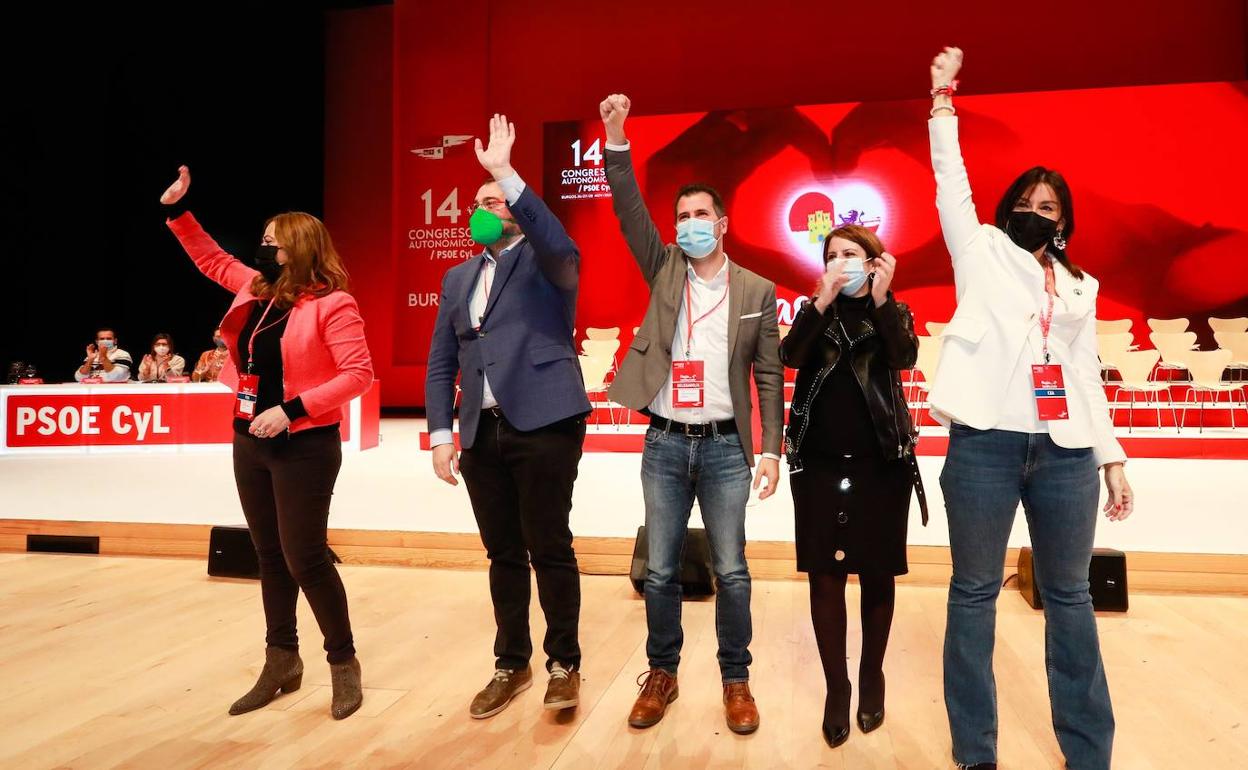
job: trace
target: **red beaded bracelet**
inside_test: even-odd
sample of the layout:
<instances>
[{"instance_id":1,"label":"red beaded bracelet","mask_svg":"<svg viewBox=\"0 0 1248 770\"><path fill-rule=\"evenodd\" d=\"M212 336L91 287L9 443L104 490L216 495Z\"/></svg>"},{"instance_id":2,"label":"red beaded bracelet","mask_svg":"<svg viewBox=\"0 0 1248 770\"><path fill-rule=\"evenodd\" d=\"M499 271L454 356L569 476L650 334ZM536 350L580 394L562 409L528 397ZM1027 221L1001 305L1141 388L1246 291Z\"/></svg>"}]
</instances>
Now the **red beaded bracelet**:
<instances>
[{"instance_id":1,"label":"red beaded bracelet","mask_svg":"<svg viewBox=\"0 0 1248 770\"><path fill-rule=\"evenodd\" d=\"M958 89L959 81L955 80L950 83L931 89L930 96L934 98L939 95L945 95L952 96Z\"/></svg>"}]
</instances>

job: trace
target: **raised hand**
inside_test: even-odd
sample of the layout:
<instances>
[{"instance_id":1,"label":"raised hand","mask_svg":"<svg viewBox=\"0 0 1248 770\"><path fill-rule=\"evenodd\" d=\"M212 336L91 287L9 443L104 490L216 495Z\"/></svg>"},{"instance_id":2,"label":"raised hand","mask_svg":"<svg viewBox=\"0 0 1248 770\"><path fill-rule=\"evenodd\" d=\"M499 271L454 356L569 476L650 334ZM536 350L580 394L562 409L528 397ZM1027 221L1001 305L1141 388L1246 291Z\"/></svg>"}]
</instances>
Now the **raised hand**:
<instances>
[{"instance_id":1,"label":"raised hand","mask_svg":"<svg viewBox=\"0 0 1248 770\"><path fill-rule=\"evenodd\" d=\"M896 258L884 251L878 258L869 263L874 276L872 283L872 296L876 307L882 306L887 300L887 294L895 274Z\"/></svg>"},{"instance_id":2,"label":"raised hand","mask_svg":"<svg viewBox=\"0 0 1248 770\"><path fill-rule=\"evenodd\" d=\"M623 94L611 94L599 104L600 115L606 128L607 142L611 144L621 145L627 142L624 130L624 123L631 108L631 100Z\"/></svg>"},{"instance_id":3,"label":"raised hand","mask_svg":"<svg viewBox=\"0 0 1248 770\"><path fill-rule=\"evenodd\" d=\"M963 61L963 53L961 49L956 47L946 47L933 59L930 69L933 89L952 84L961 69Z\"/></svg>"},{"instance_id":4,"label":"raised hand","mask_svg":"<svg viewBox=\"0 0 1248 770\"><path fill-rule=\"evenodd\" d=\"M490 119L488 147L483 147L481 138L475 139L475 150L479 161L485 170L491 174L496 181L504 179L515 173L510 162L511 149L515 141L515 126L508 121L505 115L496 114Z\"/></svg>"},{"instance_id":5,"label":"raised hand","mask_svg":"<svg viewBox=\"0 0 1248 770\"><path fill-rule=\"evenodd\" d=\"M167 205L173 205L183 198L189 190L191 179L189 168L184 165L179 167L179 177L162 195L160 199L161 203Z\"/></svg>"},{"instance_id":6,"label":"raised hand","mask_svg":"<svg viewBox=\"0 0 1248 770\"><path fill-rule=\"evenodd\" d=\"M844 262L838 259L832 259L826 264L825 271L821 276L815 290L816 295L813 300L816 309L821 313L825 312L827 308L835 299L840 290L849 282L849 278L844 273Z\"/></svg>"}]
</instances>

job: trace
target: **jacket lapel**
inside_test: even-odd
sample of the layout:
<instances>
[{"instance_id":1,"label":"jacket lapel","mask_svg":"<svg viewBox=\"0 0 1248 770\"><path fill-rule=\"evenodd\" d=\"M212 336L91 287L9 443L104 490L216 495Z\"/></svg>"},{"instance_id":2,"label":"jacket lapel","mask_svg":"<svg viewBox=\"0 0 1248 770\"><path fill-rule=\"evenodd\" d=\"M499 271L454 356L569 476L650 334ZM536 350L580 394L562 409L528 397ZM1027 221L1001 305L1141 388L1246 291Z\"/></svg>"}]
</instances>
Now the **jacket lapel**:
<instances>
[{"instance_id":1,"label":"jacket lapel","mask_svg":"<svg viewBox=\"0 0 1248 770\"><path fill-rule=\"evenodd\" d=\"M741 270L736 263L730 261L729 265L728 347L729 361L732 361L739 330L741 310L744 296L744 286Z\"/></svg>"},{"instance_id":2,"label":"jacket lapel","mask_svg":"<svg viewBox=\"0 0 1248 770\"><path fill-rule=\"evenodd\" d=\"M525 247L525 243L521 242L498 258L494 278L483 316L482 321L487 318L497 303L498 298L507 282L513 273L518 261L519 252Z\"/></svg>"}]
</instances>

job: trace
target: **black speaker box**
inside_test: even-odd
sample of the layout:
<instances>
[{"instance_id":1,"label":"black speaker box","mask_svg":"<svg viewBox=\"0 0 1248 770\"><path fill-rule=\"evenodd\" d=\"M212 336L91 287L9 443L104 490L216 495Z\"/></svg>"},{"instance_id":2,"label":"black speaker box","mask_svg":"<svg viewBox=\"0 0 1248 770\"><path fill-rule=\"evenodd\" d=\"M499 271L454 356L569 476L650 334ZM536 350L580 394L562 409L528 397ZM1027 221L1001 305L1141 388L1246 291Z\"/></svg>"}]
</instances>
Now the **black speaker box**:
<instances>
[{"instance_id":1,"label":"black speaker box","mask_svg":"<svg viewBox=\"0 0 1248 770\"><path fill-rule=\"evenodd\" d=\"M714 576L711 559L709 542L705 530L690 528L687 533L682 552L680 578L684 598L701 597L714 595ZM644 594L644 584L647 571L648 549L645 526L640 526L636 537L630 573L630 579L636 592L640 594Z\"/></svg>"},{"instance_id":2,"label":"black speaker box","mask_svg":"<svg viewBox=\"0 0 1248 770\"><path fill-rule=\"evenodd\" d=\"M247 527L240 527L213 526L210 532L210 541L208 561L208 575L216 577L258 579L260 575L256 552Z\"/></svg>"},{"instance_id":3,"label":"black speaker box","mask_svg":"<svg viewBox=\"0 0 1248 770\"><path fill-rule=\"evenodd\" d=\"M1095 610L1124 612L1128 610L1128 589L1125 553L1114 549L1098 548L1093 550L1089 571L1090 595ZM1029 546L1020 549L1018 564L1018 587L1024 598L1033 609L1043 609L1043 602L1037 585L1032 550Z\"/></svg>"}]
</instances>

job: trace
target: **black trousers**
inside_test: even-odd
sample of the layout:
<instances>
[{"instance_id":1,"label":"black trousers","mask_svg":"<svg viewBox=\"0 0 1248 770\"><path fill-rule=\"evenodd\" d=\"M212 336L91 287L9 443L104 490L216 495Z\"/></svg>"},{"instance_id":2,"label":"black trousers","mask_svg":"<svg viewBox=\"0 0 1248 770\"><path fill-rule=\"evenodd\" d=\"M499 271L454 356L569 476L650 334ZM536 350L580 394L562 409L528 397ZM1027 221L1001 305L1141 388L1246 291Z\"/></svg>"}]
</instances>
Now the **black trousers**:
<instances>
[{"instance_id":1,"label":"black trousers","mask_svg":"<svg viewBox=\"0 0 1248 770\"><path fill-rule=\"evenodd\" d=\"M528 665L533 650L529 627L530 561L536 576L539 600L548 625L544 643L547 670L556 661L570 670L580 668L581 654L578 637L580 598L579 574L569 523L573 491L586 430L583 415L528 432L516 430L496 409L483 412L472 448L462 452L460 465L490 564L489 581L497 628L494 650L497 668L521 669Z\"/></svg>"},{"instance_id":2,"label":"black trousers","mask_svg":"<svg viewBox=\"0 0 1248 770\"><path fill-rule=\"evenodd\" d=\"M338 428L314 429L267 440L236 433L234 439L234 470L241 503L259 559L267 645L297 650L296 607L299 591L303 591L324 636L324 647L329 663L343 663L355 655L344 586L328 554L327 524L332 494L341 463L341 437Z\"/></svg>"}]
</instances>

